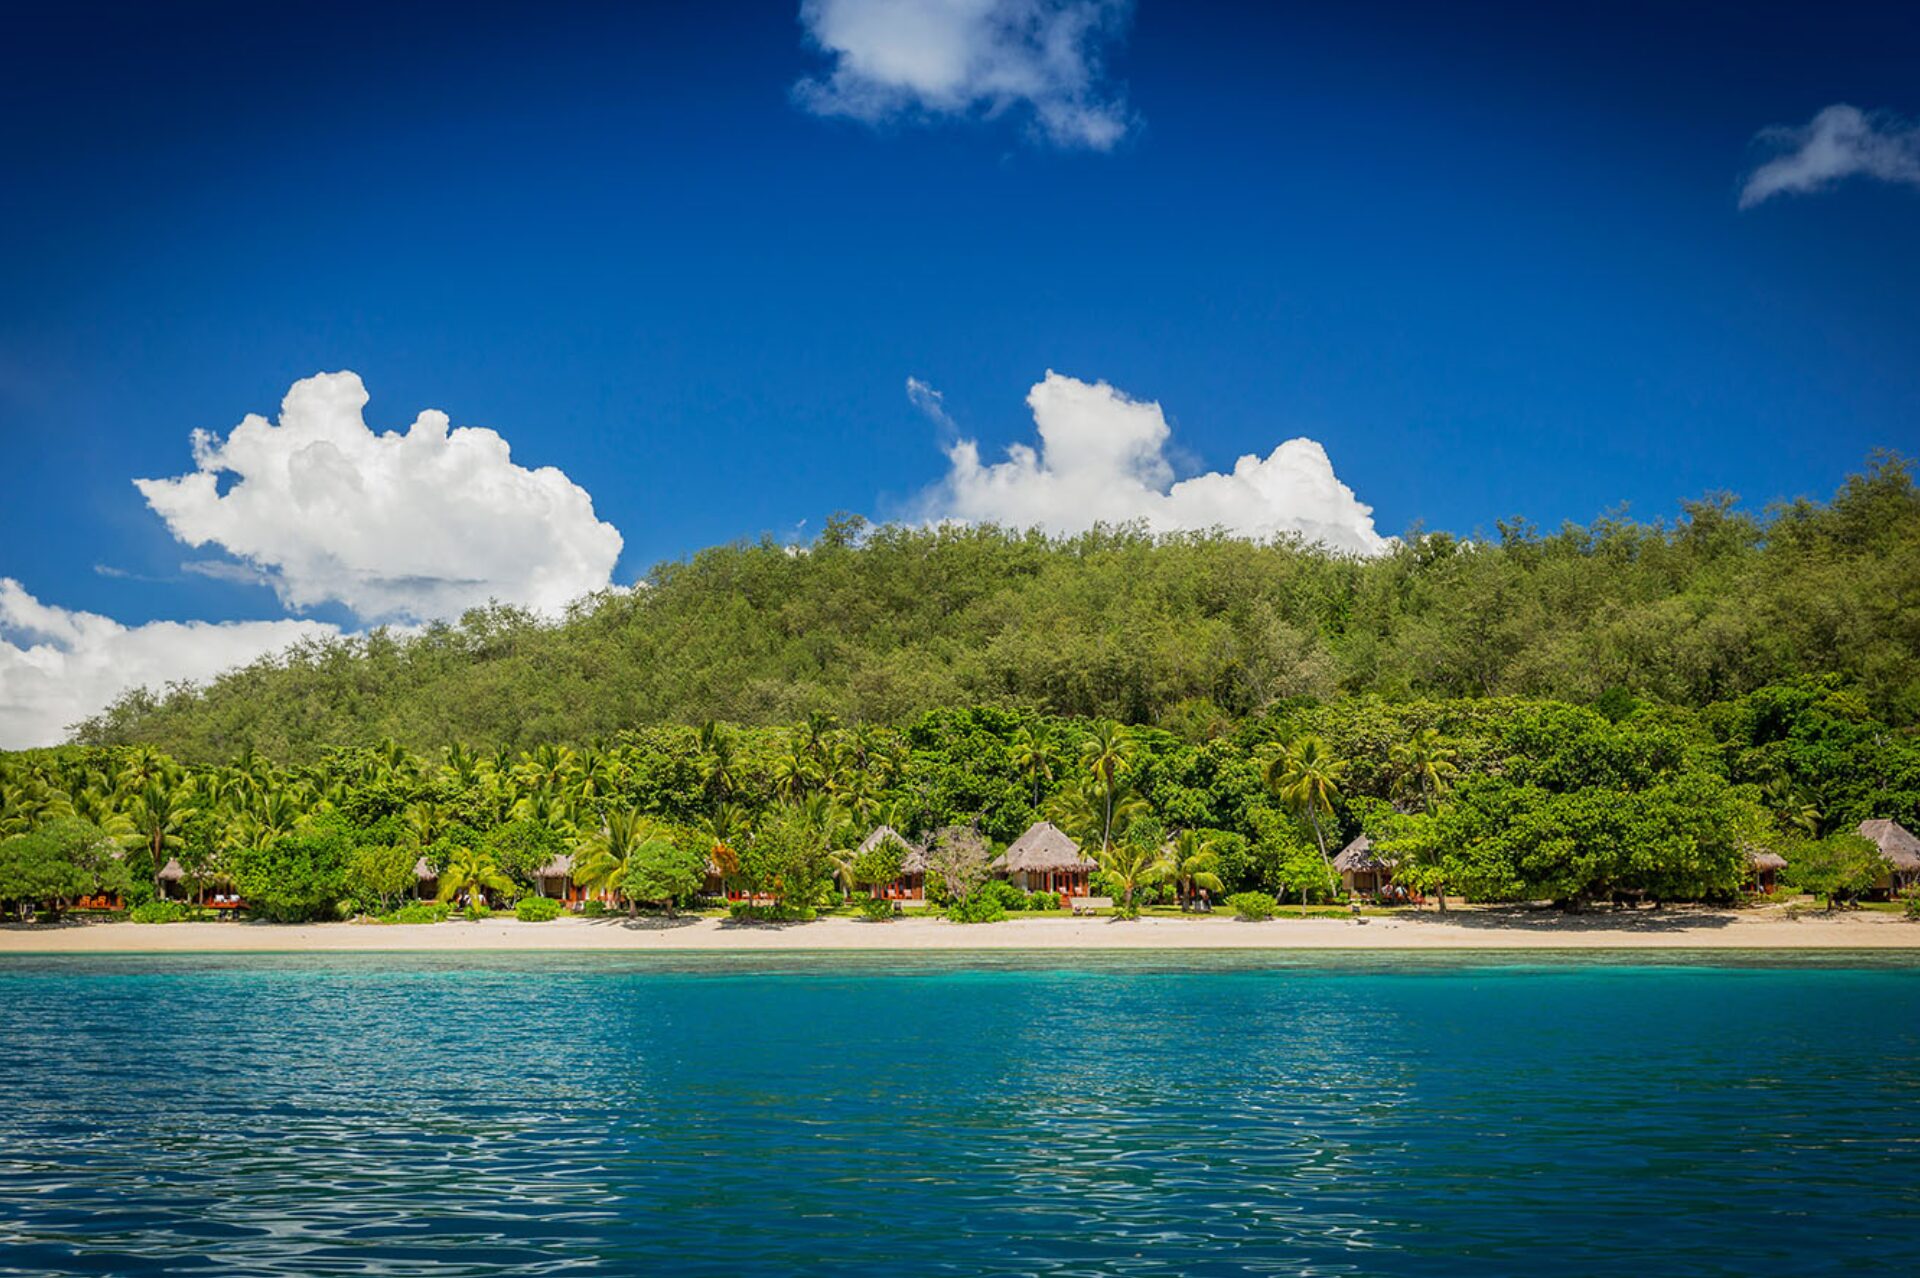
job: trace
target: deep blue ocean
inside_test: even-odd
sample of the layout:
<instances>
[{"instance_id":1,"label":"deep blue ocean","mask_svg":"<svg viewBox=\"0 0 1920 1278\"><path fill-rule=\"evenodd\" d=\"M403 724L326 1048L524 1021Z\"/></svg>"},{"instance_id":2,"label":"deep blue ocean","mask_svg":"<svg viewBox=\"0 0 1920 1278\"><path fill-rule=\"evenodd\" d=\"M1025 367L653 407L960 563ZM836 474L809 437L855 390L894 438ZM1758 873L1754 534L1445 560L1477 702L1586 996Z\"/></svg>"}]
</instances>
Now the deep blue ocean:
<instances>
[{"instance_id":1,"label":"deep blue ocean","mask_svg":"<svg viewBox=\"0 0 1920 1278\"><path fill-rule=\"evenodd\" d=\"M799 957L529 955L4 959L0 973L0 1274L1013 1274L1750 1275L1920 1272L1920 966L1910 959L1490 957L937 957L889 955Z\"/></svg>"}]
</instances>

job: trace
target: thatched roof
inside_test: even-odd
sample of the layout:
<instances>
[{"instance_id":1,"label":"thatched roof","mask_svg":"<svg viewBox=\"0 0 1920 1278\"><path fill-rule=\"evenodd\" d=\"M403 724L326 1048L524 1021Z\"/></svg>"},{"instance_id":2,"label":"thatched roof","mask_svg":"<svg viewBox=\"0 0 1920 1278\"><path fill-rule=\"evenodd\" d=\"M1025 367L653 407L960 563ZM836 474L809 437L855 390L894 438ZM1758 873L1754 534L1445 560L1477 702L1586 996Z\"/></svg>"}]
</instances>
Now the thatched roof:
<instances>
[{"instance_id":1,"label":"thatched roof","mask_svg":"<svg viewBox=\"0 0 1920 1278\"><path fill-rule=\"evenodd\" d=\"M1858 833L1876 844L1894 870L1904 872L1920 871L1920 839L1891 819L1877 819L1860 822Z\"/></svg>"},{"instance_id":2,"label":"thatched roof","mask_svg":"<svg viewBox=\"0 0 1920 1278\"><path fill-rule=\"evenodd\" d=\"M875 850L889 840L896 842L904 849L901 869L903 874L925 873L927 866L927 851L925 847L912 843L889 825L883 824L872 831L858 847L857 854L865 854Z\"/></svg>"},{"instance_id":3,"label":"thatched roof","mask_svg":"<svg viewBox=\"0 0 1920 1278\"><path fill-rule=\"evenodd\" d=\"M417 880L423 882L432 881L437 878L437 874L425 857L421 856L417 859L414 871Z\"/></svg>"},{"instance_id":4,"label":"thatched roof","mask_svg":"<svg viewBox=\"0 0 1920 1278\"><path fill-rule=\"evenodd\" d=\"M1332 867L1337 873L1355 873L1376 872L1392 868L1394 862L1384 859L1373 852L1370 838L1363 833L1350 842L1333 858Z\"/></svg>"},{"instance_id":5,"label":"thatched roof","mask_svg":"<svg viewBox=\"0 0 1920 1278\"><path fill-rule=\"evenodd\" d=\"M1768 849L1750 845L1747 850L1750 867L1757 872L1785 870L1787 864L1786 859L1778 853Z\"/></svg>"},{"instance_id":6,"label":"thatched roof","mask_svg":"<svg viewBox=\"0 0 1920 1278\"><path fill-rule=\"evenodd\" d=\"M184 870L180 863L177 859L170 858L159 872L158 878L165 882L177 882L184 878Z\"/></svg>"},{"instance_id":7,"label":"thatched roof","mask_svg":"<svg viewBox=\"0 0 1920 1278\"><path fill-rule=\"evenodd\" d=\"M542 878L552 877L565 878L571 874L574 859L569 852L556 855L534 872L535 877Z\"/></svg>"},{"instance_id":8,"label":"thatched roof","mask_svg":"<svg viewBox=\"0 0 1920 1278\"><path fill-rule=\"evenodd\" d=\"M1048 872L1090 870L1098 868L1097 863L1085 854L1075 841L1051 822L1041 821L1033 824L997 858L991 864L991 868L1013 872Z\"/></svg>"}]
</instances>

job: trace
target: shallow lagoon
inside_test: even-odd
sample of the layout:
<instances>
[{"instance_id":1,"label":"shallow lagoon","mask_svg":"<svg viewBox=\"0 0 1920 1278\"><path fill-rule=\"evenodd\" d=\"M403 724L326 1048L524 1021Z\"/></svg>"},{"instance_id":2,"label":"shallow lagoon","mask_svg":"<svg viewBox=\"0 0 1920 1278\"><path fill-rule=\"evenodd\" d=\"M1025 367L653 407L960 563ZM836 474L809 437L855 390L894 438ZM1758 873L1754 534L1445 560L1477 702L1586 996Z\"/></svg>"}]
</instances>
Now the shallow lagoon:
<instances>
[{"instance_id":1,"label":"shallow lagoon","mask_svg":"<svg viewBox=\"0 0 1920 1278\"><path fill-rule=\"evenodd\" d=\"M393 955L5 959L0 972L0 1273L840 1273L1719 1274L1920 1271L1920 960L1890 956L1522 956L1237 955Z\"/></svg>"}]
</instances>

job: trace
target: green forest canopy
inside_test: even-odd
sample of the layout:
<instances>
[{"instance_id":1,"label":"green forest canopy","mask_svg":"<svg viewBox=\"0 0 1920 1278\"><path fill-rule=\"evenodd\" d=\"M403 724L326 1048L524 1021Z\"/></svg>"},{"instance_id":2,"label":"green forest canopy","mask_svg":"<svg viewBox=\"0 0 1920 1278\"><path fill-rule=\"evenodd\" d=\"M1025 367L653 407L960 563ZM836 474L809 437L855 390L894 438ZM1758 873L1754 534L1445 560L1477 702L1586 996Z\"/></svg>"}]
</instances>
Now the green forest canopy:
<instances>
[{"instance_id":1,"label":"green forest canopy","mask_svg":"<svg viewBox=\"0 0 1920 1278\"><path fill-rule=\"evenodd\" d=\"M838 517L804 550L765 541L721 546L655 568L636 590L585 599L559 622L496 606L409 637L390 631L305 644L197 686L131 692L73 732L81 744L153 744L186 761L220 762L248 748L289 763L315 762L329 747L394 740L411 749L590 741L648 725L709 721L768 726L826 712L847 723L902 724L943 706L1005 707L1155 726L1196 742L1277 706L1356 699L1536 697L1592 706L1620 696L1698 710L1795 679L1837 679L1875 719L1904 734L1920 726L1920 499L1907 461L1882 455L1824 505L1802 500L1755 515L1722 496L1689 503L1673 524L1609 517L1545 535L1518 521L1479 541L1416 532L1379 559L1357 559L1285 539L1263 544L1216 534L1151 535L1123 527L1058 539L994 527L904 528Z\"/></svg>"}]
</instances>

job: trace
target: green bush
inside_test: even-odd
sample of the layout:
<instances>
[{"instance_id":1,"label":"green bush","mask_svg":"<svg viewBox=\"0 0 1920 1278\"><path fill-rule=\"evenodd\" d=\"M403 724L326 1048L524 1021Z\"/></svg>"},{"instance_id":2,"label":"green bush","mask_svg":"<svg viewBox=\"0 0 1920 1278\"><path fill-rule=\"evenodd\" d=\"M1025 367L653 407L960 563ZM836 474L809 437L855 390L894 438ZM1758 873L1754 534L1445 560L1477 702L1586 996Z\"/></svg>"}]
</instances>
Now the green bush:
<instances>
[{"instance_id":1,"label":"green bush","mask_svg":"<svg viewBox=\"0 0 1920 1278\"><path fill-rule=\"evenodd\" d=\"M1029 909L1028 894L1007 881L996 879L986 882L973 898L977 900L990 900L997 903L1003 912L1012 911L1017 912Z\"/></svg>"},{"instance_id":2,"label":"green bush","mask_svg":"<svg viewBox=\"0 0 1920 1278\"><path fill-rule=\"evenodd\" d=\"M895 912L895 903L891 900L869 897L860 901L860 910L870 920L884 920L892 918Z\"/></svg>"},{"instance_id":3,"label":"green bush","mask_svg":"<svg viewBox=\"0 0 1920 1278\"><path fill-rule=\"evenodd\" d=\"M581 913L584 917L595 918L604 917L608 912L607 904L603 901L598 899L590 899L584 903Z\"/></svg>"},{"instance_id":4,"label":"green bush","mask_svg":"<svg viewBox=\"0 0 1920 1278\"><path fill-rule=\"evenodd\" d=\"M190 912L184 903L168 900L151 900L135 906L127 912L128 921L136 923L176 923L186 919Z\"/></svg>"},{"instance_id":5,"label":"green bush","mask_svg":"<svg viewBox=\"0 0 1920 1278\"><path fill-rule=\"evenodd\" d=\"M776 905L759 905L742 901L729 903L729 914L731 918L744 921L783 922L809 921L817 917L814 908L783 903Z\"/></svg>"},{"instance_id":6,"label":"green bush","mask_svg":"<svg viewBox=\"0 0 1920 1278\"><path fill-rule=\"evenodd\" d=\"M999 922L1007 919L1007 912L999 899L992 894L982 891L962 900L953 903L947 907L946 916L950 921L967 924Z\"/></svg>"},{"instance_id":7,"label":"green bush","mask_svg":"<svg viewBox=\"0 0 1920 1278\"><path fill-rule=\"evenodd\" d=\"M384 922L396 924L431 924L445 921L451 913L451 907L446 903L416 901L400 907L383 918Z\"/></svg>"},{"instance_id":8,"label":"green bush","mask_svg":"<svg viewBox=\"0 0 1920 1278\"><path fill-rule=\"evenodd\" d=\"M1235 894L1227 898L1225 904L1232 909L1238 918L1250 920L1261 920L1273 918L1277 912L1278 904L1275 898L1269 894L1249 891Z\"/></svg>"},{"instance_id":9,"label":"green bush","mask_svg":"<svg viewBox=\"0 0 1920 1278\"><path fill-rule=\"evenodd\" d=\"M485 902L476 900L469 904L463 912L463 916L470 921L478 921L492 917L493 911Z\"/></svg>"},{"instance_id":10,"label":"green bush","mask_svg":"<svg viewBox=\"0 0 1920 1278\"><path fill-rule=\"evenodd\" d=\"M1905 898L1904 909L1904 918L1910 921L1920 921L1920 891L1909 892Z\"/></svg>"},{"instance_id":11,"label":"green bush","mask_svg":"<svg viewBox=\"0 0 1920 1278\"><path fill-rule=\"evenodd\" d=\"M540 896L523 897L516 905L514 912L516 919L523 922L547 922L558 918L562 912L561 904L552 898Z\"/></svg>"}]
</instances>

